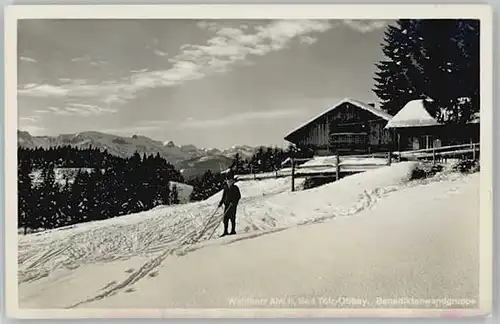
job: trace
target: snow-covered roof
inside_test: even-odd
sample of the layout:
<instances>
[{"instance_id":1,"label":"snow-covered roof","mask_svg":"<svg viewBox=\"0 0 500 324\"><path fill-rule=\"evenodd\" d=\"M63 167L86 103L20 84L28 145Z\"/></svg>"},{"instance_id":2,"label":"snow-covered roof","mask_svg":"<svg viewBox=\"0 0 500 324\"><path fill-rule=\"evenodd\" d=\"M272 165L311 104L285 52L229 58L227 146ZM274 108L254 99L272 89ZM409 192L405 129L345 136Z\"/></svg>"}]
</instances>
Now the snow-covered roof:
<instances>
[{"instance_id":1,"label":"snow-covered roof","mask_svg":"<svg viewBox=\"0 0 500 324\"><path fill-rule=\"evenodd\" d=\"M436 126L440 124L436 119L432 117L425 107L424 104L425 99L416 99L408 102L387 124L384 128L392 128L413 127Z\"/></svg>"},{"instance_id":2,"label":"snow-covered roof","mask_svg":"<svg viewBox=\"0 0 500 324\"><path fill-rule=\"evenodd\" d=\"M292 131L288 133L285 137L286 138L290 136L301 129L323 116L329 113L343 104L348 103L365 110L377 116L389 121L393 117L387 113L382 110L357 100L350 98L344 98L344 99L320 114L314 117L308 121Z\"/></svg>"}]
</instances>

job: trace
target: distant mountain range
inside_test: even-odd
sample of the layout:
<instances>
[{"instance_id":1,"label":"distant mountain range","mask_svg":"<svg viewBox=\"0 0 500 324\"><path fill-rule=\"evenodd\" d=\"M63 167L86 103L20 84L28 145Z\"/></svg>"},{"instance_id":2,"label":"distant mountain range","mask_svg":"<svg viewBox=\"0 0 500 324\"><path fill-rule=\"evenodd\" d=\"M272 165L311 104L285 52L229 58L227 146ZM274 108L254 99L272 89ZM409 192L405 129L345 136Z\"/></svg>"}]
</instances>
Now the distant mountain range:
<instances>
[{"instance_id":1,"label":"distant mountain range","mask_svg":"<svg viewBox=\"0 0 500 324\"><path fill-rule=\"evenodd\" d=\"M177 146L171 141L164 142L151 139L145 136L137 135L126 137L91 131L72 134L64 134L56 136L33 136L25 131L18 131L18 146L28 148L34 148L39 147L46 148L69 145L74 147L87 148L91 146L102 150L106 150L111 154L125 158L130 156L136 151L142 154L154 154L158 153L181 171L186 180L202 174L207 170L218 172L227 169L230 165L235 155L239 153L242 158L250 158L259 147L253 147L245 145L241 146L235 146L226 150L198 148L193 145L187 145Z\"/></svg>"}]
</instances>

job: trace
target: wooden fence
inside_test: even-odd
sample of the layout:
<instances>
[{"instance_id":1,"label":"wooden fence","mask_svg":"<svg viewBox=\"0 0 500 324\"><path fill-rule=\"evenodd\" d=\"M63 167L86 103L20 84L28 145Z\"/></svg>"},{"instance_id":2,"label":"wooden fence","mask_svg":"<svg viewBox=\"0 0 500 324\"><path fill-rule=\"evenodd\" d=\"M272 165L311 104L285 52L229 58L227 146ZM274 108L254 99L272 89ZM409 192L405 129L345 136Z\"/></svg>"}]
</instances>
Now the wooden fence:
<instances>
[{"instance_id":1,"label":"wooden fence","mask_svg":"<svg viewBox=\"0 0 500 324\"><path fill-rule=\"evenodd\" d=\"M292 192L295 190L295 179L298 178L311 176L318 177L334 177L338 180L342 174L349 174L367 171L396 163L402 160L429 160L434 163L451 158L471 158L474 160L478 159L480 151L480 143L471 143L469 144L464 144L409 151L393 152L382 152L370 154L356 155L332 156L308 158L290 158L284 161L283 164L289 163L292 166L269 172L241 175L237 176L238 180L255 180L286 177L291 177ZM321 161L329 160L328 163L320 163L314 164L314 160Z\"/></svg>"},{"instance_id":2,"label":"wooden fence","mask_svg":"<svg viewBox=\"0 0 500 324\"><path fill-rule=\"evenodd\" d=\"M292 158L283 162L290 162L291 167L283 168L270 172L241 175L237 175L237 180L256 180L286 177L291 177L292 183L292 188L295 188L295 179L308 176L323 177L321 176L339 178L341 174L362 172L391 164L393 158L391 154L387 153L355 155L317 157L313 158ZM324 160L328 160L325 164ZM302 162L306 163L300 164Z\"/></svg>"},{"instance_id":3,"label":"wooden fence","mask_svg":"<svg viewBox=\"0 0 500 324\"><path fill-rule=\"evenodd\" d=\"M428 160L432 160L434 164L435 162L443 159L452 158L468 158L469 156L474 160L479 159L480 147L480 143L471 143L469 144L465 144L431 148L427 149L423 149L410 151L394 152L393 154L399 159L418 160L423 159Z\"/></svg>"}]
</instances>

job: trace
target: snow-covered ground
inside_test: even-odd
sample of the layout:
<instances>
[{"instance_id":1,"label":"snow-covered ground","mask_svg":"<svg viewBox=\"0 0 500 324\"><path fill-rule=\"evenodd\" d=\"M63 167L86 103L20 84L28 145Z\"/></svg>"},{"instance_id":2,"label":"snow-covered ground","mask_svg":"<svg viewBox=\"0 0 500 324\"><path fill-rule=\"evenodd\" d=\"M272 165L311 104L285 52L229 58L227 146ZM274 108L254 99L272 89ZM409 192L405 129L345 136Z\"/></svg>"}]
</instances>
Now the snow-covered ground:
<instances>
[{"instance_id":1,"label":"snow-covered ground","mask_svg":"<svg viewBox=\"0 0 500 324\"><path fill-rule=\"evenodd\" d=\"M479 173L469 176L454 174L441 175L431 180L407 182L417 163L404 162L347 177L337 182L304 191L290 192L290 182L287 178L239 182L243 197L238 212L238 235L215 239L220 232L220 218L211 216L220 198L220 193L203 202L160 208L147 212L19 237L19 278L20 308L39 308L80 307L85 308L120 307L124 308L205 307L348 307L344 305L251 304L255 298L289 297L296 302L322 297L352 296L374 301L375 296L428 298L445 296L449 298L477 298ZM381 307L370 303L367 307Z\"/></svg>"},{"instance_id":2,"label":"snow-covered ground","mask_svg":"<svg viewBox=\"0 0 500 324\"><path fill-rule=\"evenodd\" d=\"M218 223L218 217L211 218L221 198L221 192L204 201L182 205L166 206L158 206L152 210L135 214L113 218L102 221L78 224L19 237L19 280L23 282L46 276L56 269L74 268L84 264L99 262L106 262L138 255L150 255L164 250L176 244L183 238L195 238L197 234L202 234L201 240L207 239L209 235L209 230L214 230ZM252 219L252 213L246 209L267 195L276 195L290 190L291 186L290 179L281 178L258 181L238 182L243 197L240 206L238 223L240 232L269 227L265 222ZM296 186L300 187L301 182L297 181ZM215 216L221 216L220 209Z\"/></svg>"},{"instance_id":3,"label":"snow-covered ground","mask_svg":"<svg viewBox=\"0 0 500 324\"><path fill-rule=\"evenodd\" d=\"M169 185L170 190L173 190L174 185L175 186L177 190L179 201L179 203L188 203L190 200L190 196L193 191L193 186L186 184L178 182L171 181L170 180Z\"/></svg>"}]
</instances>

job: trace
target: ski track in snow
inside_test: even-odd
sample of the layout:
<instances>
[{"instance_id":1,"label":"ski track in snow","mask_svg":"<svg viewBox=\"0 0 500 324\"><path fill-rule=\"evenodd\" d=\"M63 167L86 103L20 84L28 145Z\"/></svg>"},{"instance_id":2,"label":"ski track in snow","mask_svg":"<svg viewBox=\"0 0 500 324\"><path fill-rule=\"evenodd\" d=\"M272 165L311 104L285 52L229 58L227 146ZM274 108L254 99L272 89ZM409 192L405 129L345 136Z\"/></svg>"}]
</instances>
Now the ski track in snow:
<instances>
[{"instance_id":1,"label":"ski track in snow","mask_svg":"<svg viewBox=\"0 0 500 324\"><path fill-rule=\"evenodd\" d=\"M19 237L18 267L19 283L33 281L50 275L52 271L62 268L72 270L82 265L128 259L134 256L147 256L149 260L139 268L127 270L128 278L118 283L112 282L105 286L95 296L79 302L68 307L73 307L107 297L127 288L148 275L153 277L156 270L168 256L172 255L181 256L201 248L206 244L229 244L245 239L249 239L283 230L291 226L306 225L325 221L337 217L350 216L369 208L385 195L410 185L417 185L427 181L436 181L440 179L407 182L357 191L356 196L342 206L342 201L338 204L325 206L309 207L310 213L304 218L304 212L298 211L290 206L283 199L302 192L290 193L289 179L273 179L254 182L239 183L243 196L238 207L237 224L238 235L215 241L210 240L210 236L218 235L222 228L221 220L222 209L213 216L220 198L220 192L205 201L183 205L158 207L153 210L132 215L119 217L103 221L77 225L69 228L63 228ZM275 184L264 189L265 184ZM319 189L314 188L301 193Z\"/></svg>"},{"instance_id":2,"label":"ski track in snow","mask_svg":"<svg viewBox=\"0 0 500 324\"><path fill-rule=\"evenodd\" d=\"M19 237L18 247L19 283L28 282L47 276L53 271L59 268L74 269L84 264L89 264L127 259L139 255L145 255L154 259L162 257L166 251L178 250L181 246L207 240L210 234L220 226L222 214L222 208L212 217L220 198L220 193L203 202L199 202L183 205L158 207L153 210L91 223L77 225ZM286 180L281 180L275 187L270 189L269 195L288 191L290 186ZM253 196L251 191L248 196L241 199L240 206L251 204L263 197ZM243 214L240 208L238 224L244 224L252 221L250 216ZM263 227L250 226L255 230ZM244 183L241 187L244 195Z\"/></svg>"}]
</instances>

